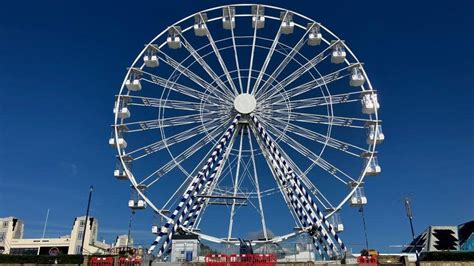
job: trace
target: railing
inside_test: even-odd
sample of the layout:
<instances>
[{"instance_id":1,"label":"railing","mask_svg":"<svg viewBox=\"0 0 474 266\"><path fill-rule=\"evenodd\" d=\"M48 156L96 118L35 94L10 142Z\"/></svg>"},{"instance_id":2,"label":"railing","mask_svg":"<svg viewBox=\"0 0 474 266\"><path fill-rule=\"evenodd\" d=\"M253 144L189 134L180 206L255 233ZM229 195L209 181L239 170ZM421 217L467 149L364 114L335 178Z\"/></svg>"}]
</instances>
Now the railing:
<instances>
[{"instance_id":1,"label":"railing","mask_svg":"<svg viewBox=\"0 0 474 266\"><path fill-rule=\"evenodd\" d=\"M115 261L115 257L91 257L89 262L89 266L114 266ZM141 259L133 258L121 257L116 259L118 259L118 266L140 266L141 264Z\"/></svg>"},{"instance_id":2,"label":"railing","mask_svg":"<svg viewBox=\"0 0 474 266\"><path fill-rule=\"evenodd\" d=\"M205 266L272 266L276 265L276 258L275 254L234 254L230 255L220 254L211 254L205 257Z\"/></svg>"}]
</instances>

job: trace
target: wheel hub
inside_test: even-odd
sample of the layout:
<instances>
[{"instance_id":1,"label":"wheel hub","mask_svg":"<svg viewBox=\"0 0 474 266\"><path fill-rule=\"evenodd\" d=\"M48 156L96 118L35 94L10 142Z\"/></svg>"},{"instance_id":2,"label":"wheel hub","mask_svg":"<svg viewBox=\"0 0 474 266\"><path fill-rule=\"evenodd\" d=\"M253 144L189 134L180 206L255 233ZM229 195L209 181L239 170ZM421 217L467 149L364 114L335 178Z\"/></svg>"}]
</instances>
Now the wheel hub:
<instances>
[{"instance_id":1,"label":"wheel hub","mask_svg":"<svg viewBox=\"0 0 474 266\"><path fill-rule=\"evenodd\" d=\"M242 114L249 114L256 110L256 100L254 96L250 94L246 93L242 93L237 96L234 101L234 106L235 110Z\"/></svg>"}]
</instances>

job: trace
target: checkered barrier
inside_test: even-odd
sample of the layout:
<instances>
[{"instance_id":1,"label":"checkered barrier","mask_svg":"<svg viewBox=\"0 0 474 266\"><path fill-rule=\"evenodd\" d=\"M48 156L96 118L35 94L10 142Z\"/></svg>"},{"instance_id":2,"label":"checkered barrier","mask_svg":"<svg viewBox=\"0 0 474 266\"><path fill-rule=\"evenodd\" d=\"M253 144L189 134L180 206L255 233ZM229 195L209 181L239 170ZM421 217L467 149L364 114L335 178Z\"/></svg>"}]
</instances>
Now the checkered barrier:
<instances>
[{"instance_id":1,"label":"checkered barrier","mask_svg":"<svg viewBox=\"0 0 474 266\"><path fill-rule=\"evenodd\" d=\"M299 199L303 204L306 210L316 224L318 231L322 231L324 238L329 242L332 242L329 237L329 233L325 232L327 227L328 228L332 236L338 243L341 249L345 251L346 247L335 231L331 224L330 225L323 213L319 209L298 178L289 165L283 157L278 148L272 139L255 116L251 113L252 120L256 127L258 132L265 143L272 157L275 158L278 164L284 171L287 175L293 190L295 191ZM337 252L333 244L330 243L330 247ZM321 226L321 220L325 226ZM318 214L319 218L314 214Z\"/></svg>"},{"instance_id":2,"label":"checkered barrier","mask_svg":"<svg viewBox=\"0 0 474 266\"><path fill-rule=\"evenodd\" d=\"M188 213L195 200L197 195L201 190L203 186L208 180L208 176L215 163L221 155L227 143L233 134L240 119L241 115L237 115L229 127L225 132L211 154L205 165L203 167L193 179L183 195L178 205L173 212L166 224L162 226L157 237L150 247L148 253L153 253L156 247L162 242L158 256L159 258L168 246L170 244L172 235L178 228ZM216 168L220 167L222 160L220 160L217 164ZM211 173L211 177L214 178L214 177Z\"/></svg>"}]
</instances>

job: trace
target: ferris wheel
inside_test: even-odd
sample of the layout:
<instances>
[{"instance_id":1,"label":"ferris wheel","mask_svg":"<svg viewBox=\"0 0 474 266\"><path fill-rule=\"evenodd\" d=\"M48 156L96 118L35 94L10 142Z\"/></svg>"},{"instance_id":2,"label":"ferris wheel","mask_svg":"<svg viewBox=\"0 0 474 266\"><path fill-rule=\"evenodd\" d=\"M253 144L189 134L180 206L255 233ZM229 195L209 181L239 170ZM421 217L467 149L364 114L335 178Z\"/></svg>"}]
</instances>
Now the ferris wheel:
<instances>
[{"instance_id":1,"label":"ferris wheel","mask_svg":"<svg viewBox=\"0 0 474 266\"><path fill-rule=\"evenodd\" d=\"M309 234L320 255L329 257L340 256L346 248L339 235L343 228L339 211L345 204L358 207L367 203L363 188L366 177L379 174L381 169L377 161L376 145L385 140L378 114L379 104L376 91L372 86L363 66L345 42L321 24L303 15L282 8L264 5L237 4L207 9L182 19L161 32L146 45L128 69L119 93L115 98L113 133L108 143L117 149L117 167L113 174L117 179L130 181L133 193L128 206L134 210L150 208L166 222L152 227L156 238L149 250L163 257L170 250L173 236L179 233L194 234L207 241L232 244L246 231L258 226L260 234L254 243L277 243L299 234Z\"/></svg>"}]
</instances>

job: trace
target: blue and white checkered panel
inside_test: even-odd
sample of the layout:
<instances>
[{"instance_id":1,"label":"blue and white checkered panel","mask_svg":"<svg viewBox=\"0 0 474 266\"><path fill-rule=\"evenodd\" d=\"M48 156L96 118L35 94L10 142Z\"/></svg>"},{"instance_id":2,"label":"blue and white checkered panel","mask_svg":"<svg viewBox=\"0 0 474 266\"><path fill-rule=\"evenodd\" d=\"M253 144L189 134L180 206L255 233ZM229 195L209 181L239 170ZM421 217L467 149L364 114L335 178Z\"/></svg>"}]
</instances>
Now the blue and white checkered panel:
<instances>
[{"instance_id":1,"label":"blue and white checkered panel","mask_svg":"<svg viewBox=\"0 0 474 266\"><path fill-rule=\"evenodd\" d=\"M199 197L196 201L188 215L185 220L183 224L183 227L189 227L193 226L197 218L200 215L205 199L201 197ZM203 192L208 190L214 181L218 172L219 172L223 165L221 161L215 168L212 173L210 177L207 181L204 187Z\"/></svg>"},{"instance_id":2,"label":"blue and white checkered panel","mask_svg":"<svg viewBox=\"0 0 474 266\"><path fill-rule=\"evenodd\" d=\"M291 178L290 183L292 183L294 191L302 193L298 193L298 197L304 198L307 202L304 203L305 207L311 206L319 216L318 221L321 220L325 223L324 224L329 230L334 238L338 243L341 249L345 250L345 246L342 241L337 234L334 229L329 223L326 218L319 209L305 189L303 185L300 181L296 176L289 165L278 150L278 148L261 124L255 116L251 115L253 121L256 126L258 131L265 142L272 156L276 157L279 164L289 176ZM314 213L310 210L313 220L315 217Z\"/></svg>"},{"instance_id":3,"label":"blue and white checkered panel","mask_svg":"<svg viewBox=\"0 0 474 266\"><path fill-rule=\"evenodd\" d=\"M160 255L169 243L172 235L178 226L177 222L181 222L184 216L186 216L189 209L195 199L198 192L206 181L210 171L221 154L226 144L232 135L240 119L241 115L239 113L233 121L220 140L218 144L214 149L206 163L193 180L182 197L178 205L165 225L161 227L160 233L150 247L149 253L152 253L158 244L163 241L162 247L160 249ZM172 230L169 230L172 224L174 224Z\"/></svg>"},{"instance_id":4,"label":"blue and white checkered panel","mask_svg":"<svg viewBox=\"0 0 474 266\"><path fill-rule=\"evenodd\" d=\"M309 220L308 222L308 217L304 212L303 208L296 199L290 189L286 187L286 182L283 177L282 169L279 168L278 164L276 164L273 158L268 158L270 161L273 168L274 172L278 179L280 184L280 187L284 188L284 191L287 197L291 204L293 209L296 214L298 219L304 228L308 226L313 224ZM319 242L325 253L330 258L327 247L323 244L321 239L319 237ZM322 252L317 242L313 242L320 256L323 256ZM313 241L318 240L318 236L312 236Z\"/></svg>"},{"instance_id":5,"label":"blue and white checkered panel","mask_svg":"<svg viewBox=\"0 0 474 266\"><path fill-rule=\"evenodd\" d=\"M275 174L279 181L281 187L285 188L284 191L289 199L293 209L297 215L300 221L304 227L311 225L318 221L314 219L313 220L309 220L308 214L299 202L292 189L287 186L287 180L283 177L284 175L283 171L272 155L272 153L269 153L270 158L269 158L271 165L274 170ZM328 245L330 246L331 250L337 253L337 251L332 241L328 236L327 233L322 231L323 227L319 224L316 228L324 238ZM320 237L314 235L313 238L319 241L319 243L324 250L327 257L331 257L331 253L323 243ZM317 245L315 246L322 257L321 251Z\"/></svg>"}]
</instances>

